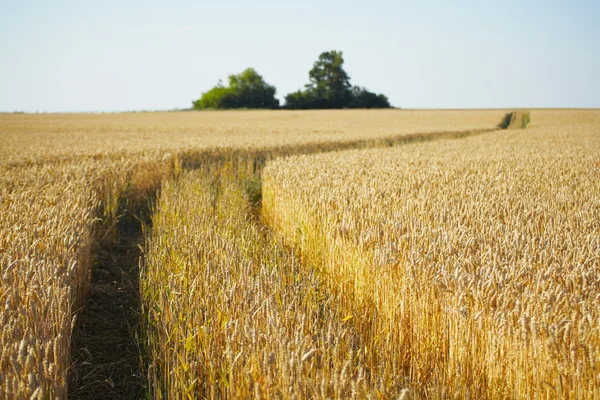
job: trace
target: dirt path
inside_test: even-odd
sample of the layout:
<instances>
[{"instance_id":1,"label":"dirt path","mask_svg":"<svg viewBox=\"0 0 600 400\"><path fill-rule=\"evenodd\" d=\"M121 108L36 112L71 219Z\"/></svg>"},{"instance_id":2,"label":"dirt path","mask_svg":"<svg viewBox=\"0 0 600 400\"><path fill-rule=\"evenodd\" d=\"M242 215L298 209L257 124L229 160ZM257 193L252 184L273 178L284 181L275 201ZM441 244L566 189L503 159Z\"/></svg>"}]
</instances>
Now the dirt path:
<instances>
[{"instance_id":1,"label":"dirt path","mask_svg":"<svg viewBox=\"0 0 600 400\"><path fill-rule=\"evenodd\" d=\"M139 221L132 220L120 223L116 240L112 244L99 245L94 254L96 264L91 283L88 298L80 315L73 333L72 362L69 383L69 397L73 399L134 399L145 398L146 389L142 353L137 343L138 327L140 322L139 279L139 259L141 252L139 247L143 242L143 235Z\"/></svg>"}]
</instances>

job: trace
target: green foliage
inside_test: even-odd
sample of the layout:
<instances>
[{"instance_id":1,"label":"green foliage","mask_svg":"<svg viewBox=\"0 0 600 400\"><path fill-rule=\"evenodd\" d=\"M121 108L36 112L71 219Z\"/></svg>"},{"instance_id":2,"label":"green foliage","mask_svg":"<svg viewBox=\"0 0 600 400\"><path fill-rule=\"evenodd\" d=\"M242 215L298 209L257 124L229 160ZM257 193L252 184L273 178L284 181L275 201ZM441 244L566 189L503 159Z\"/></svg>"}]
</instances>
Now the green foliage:
<instances>
[{"instance_id":1,"label":"green foliage","mask_svg":"<svg viewBox=\"0 0 600 400\"><path fill-rule=\"evenodd\" d=\"M309 82L304 89L285 95L285 108L292 109L368 108L387 108L391 107L386 95L370 92L364 87L350 85L350 78L343 67L344 60L342 51L333 50L321 53L309 73ZM224 86L221 81L209 91L202 94L201 98L193 102L193 108L198 110L207 109L264 108L274 109L279 107L279 101L275 96L276 91L275 87L266 83L261 76L251 67L238 74L228 76L228 86Z\"/></svg>"},{"instance_id":2,"label":"green foliage","mask_svg":"<svg viewBox=\"0 0 600 400\"><path fill-rule=\"evenodd\" d=\"M260 175L257 175L252 178L244 180L244 190L248 200L252 206L257 206L261 204L262 198L262 184Z\"/></svg>"},{"instance_id":3,"label":"green foliage","mask_svg":"<svg viewBox=\"0 0 600 400\"><path fill-rule=\"evenodd\" d=\"M527 126L530 122L530 112L526 112L525 114L524 112L522 124L522 129L528 128L527 127Z\"/></svg>"},{"instance_id":4,"label":"green foliage","mask_svg":"<svg viewBox=\"0 0 600 400\"><path fill-rule=\"evenodd\" d=\"M329 52L323 52L315 63L309 74L310 82L306 87L308 92L315 93L314 97L319 108L343 108L349 106L351 99L351 95L349 77L342 67L344 61L342 52L333 50Z\"/></svg>"},{"instance_id":5,"label":"green foliage","mask_svg":"<svg viewBox=\"0 0 600 400\"><path fill-rule=\"evenodd\" d=\"M498 127L502 129L507 129L510 125L513 118L513 114L515 113L506 113L502 120L499 124Z\"/></svg>"},{"instance_id":6,"label":"green foliage","mask_svg":"<svg viewBox=\"0 0 600 400\"><path fill-rule=\"evenodd\" d=\"M221 109L244 108L267 108L271 109L279 107L279 100L275 98L276 91L275 87L266 83L261 75L259 75L253 68L248 68L238 75L229 75L229 86L225 88L221 82L207 92L203 93L200 99L193 102L193 108L198 110L205 109Z\"/></svg>"},{"instance_id":7,"label":"green foliage","mask_svg":"<svg viewBox=\"0 0 600 400\"><path fill-rule=\"evenodd\" d=\"M202 95L201 98L193 102L193 109L221 109L232 108L235 101L234 97L234 93L232 89L224 87L220 81L219 84L207 92Z\"/></svg>"},{"instance_id":8,"label":"green foliage","mask_svg":"<svg viewBox=\"0 0 600 400\"><path fill-rule=\"evenodd\" d=\"M499 128L504 129L525 129L530 122L530 112L524 112L518 111L520 112L511 112L506 114L498 126Z\"/></svg>"},{"instance_id":9,"label":"green foliage","mask_svg":"<svg viewBox=\"0 0 600 400\"><path fill-rule=\"evenodd\" d=\"M285 108L294 109L318 109L341 108L389 108L390 104L386 96L373 93L368 91L364 88L351 86L349 77L343 68L344 61L342 52L333 50L321 54L309 73L310 82L304 91L299 91L288 94L285 98Z\"/></svg>"},{"instance_id":10,"label":"green foliage","mask_svg":"<svg viewBox=\"0 0 600 400\"><path fill-rule=\"evenodd\" d=\"M285 108L294 109L308 109L315 108L316 101L315 97L312 92L300 90L289 94L285 98Z\"/></svg>"},{"instance_id":11,"label":"green foliage","mask_svg":"<svg viewBox=\"0 0 600 400\"><path fill-rule=\"evenodd\" d=\"M352 104L351 108L389 108L391 107L387 96L370 92L365 88L356 86L352 88Z\"/></svg>"}]
</instances>

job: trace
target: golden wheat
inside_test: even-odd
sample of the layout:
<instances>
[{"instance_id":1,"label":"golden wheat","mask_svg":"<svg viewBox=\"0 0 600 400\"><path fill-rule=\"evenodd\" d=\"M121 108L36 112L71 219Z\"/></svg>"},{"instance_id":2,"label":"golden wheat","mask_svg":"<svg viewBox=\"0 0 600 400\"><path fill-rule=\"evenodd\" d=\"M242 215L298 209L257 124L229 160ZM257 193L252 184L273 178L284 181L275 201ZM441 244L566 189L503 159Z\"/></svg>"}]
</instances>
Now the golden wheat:
<instances>
[{"instance_id":1,"label":"golden wheat","mask_svg":"<svg viewBox=\"0 0 600 400\"><path fill-rule=\"evenodd\" d=\"M242 187L237 182L229 165L216 176L196 173L164 186L154 224L142 278L150 329L148 340L151 361L150 368L153 398L186 397L274 397L295 394L304 397L319 391L323 380L327 393L337 389L333 377L340 375L345 359L336 361L331 367L315 369L321 354L336 351L315 340L315 335L325 335L327 330L342 324L341 318L325 318L308 306L320 296L316 291L315 276L300 277L295 259L289 257L278 242L265 236L251 216L250 206ZM340 338L337 347L346 349L342 354L347 357L350 338ZM349 384L341 381L337 386Z\"/></svg>"},{"instance_id":2,"label":"golden wheat","mask_svg":"<svg viewBox=\"0 0 600 400\"><path fill-rule=\"evenodd\" d=\"M150 167L144 163L138 165L127 162L87 162L79 164L29 166L4 168L0 188L0 257L1 273L0 298L1 343L0 370L0 397L27 398L67 397L67 372L70 365L71 332L75 321L75 312L82 306L91 272L92 260L91 253L94 242L109 234L127 202L124 196L142 196L157 187L160 174L166 170L157 162ZM100 217L104 221L101 225L97 223Z\"/></svg>"},{"instance_id":3,"label":"golden wheat","mask_svg":"<svg viewBox=\"0 0 600 400\"><path fill-rule=\"evenodd\" d=\"M146 204L165 179L181 175L185 169L215 170L233 156L252 172L265 159L296 152L315 152L376 144L391 145L412 134L411 140L433 137L430 133L490 129L505 115L503 111L390 111L369 111L163 113L102 115L0 115L0 238L1 277L0 296L0 320L3 326L0 341L0 398L61 398L67 395L67 375L70 364L71 331L86 291L92 265L91 250L99 240L108 240L116 234L115 226L122 213L135 214L137 207ZM345 350L336 357L330 372L301 371L296 373L295 393L317 393L316 382L302 384L300 376L322 377L318 390L324 397L373 392L388 396L399 393L404 386L403 376L391 375L397 363L380 356L367 339L363 339L369 349L362 357L355 351L352 356L370 360L362 369L347 363ZM335 309L321 318L332 319L335 333L349 324L355 324L353 338L376 336L367 318L340 319L361 313L351 301L340 295ZM294 352L281 353L307 365L322 360L329 348L321 342L294 344ZM281 384L291 372L278 366L279 377L266 386L244 383L246 389L266 393L282 393ZM201 388L236 394L229 389L242 387L217 382L214 377L196 384L196 394ZM178 381L165 378L165 387L181 388L189 374ZM207 353L209 358L221 354L225 338L221 335L213 353ZM232 224L228 229L242 229L235 234L252 232L254 226ZM292 347L289 332L277 339ZM394 338L382 338L378 343L391 343L386 349L393 349ZM239 256L243 259L264 257L246 252ZM367 369L379 378L361 378ZM305 295L298 287L296 297L313 296L309 290ZM341 338L340 349L347 349L346 339ZM291 309L285 317L295 321ZM164 362L161 354L157 354L156 363ZM320 279L306 274L309 282ZM164 377L154 371L158 383ZM189 235L205 234L200 229ZM312 309L305 315L315 317ZM172 354L180 354L176 347Z\"/></svg>"},{"instance_id":4,"label":"golden wheat","mask_svg":"<svg viewBox=\"0 0 600 400\"><path fill-rule=\"evenodd\" d=\"M299 262L277 237L263 227L251 205L247 181L254 176L243 164L226 163L217 173L200 171L184 175L164 185L155 215L141 276L146 318L150 393L153 398L224 398L357 398L406 396L406 377L401 374L394 351L396 344L391 337L379 337L369 314L360 314L347 294L328 293L317 270Z\"/></svg>"},{"instance_id":5,"label":"golden wheat","mask_svg":"<svg viewBox=\"0 0 600 400\"><path fill-rule=\"evenodd\" d=\"M142 154L159 158L183 151L195 151L205 149L252 149L276 146L289 146L309 143L313 144L392 137L410 134L488 129L496 125L505 113L501 110L481 111L330 110L326 111L258 111L153 113L36 115L0 114L0 133L2 140L0 151L0 164L16 164L67 161L83 157L101 158L108 156L121 155L126 158Z\"/></svg>"},{"instance_id":6,"label":"golden wheat","mask_svg":"<svg viewBox=\"0 0 600 400\"><path fill-rule=\"evenodd\" d=\"M600 396L600 366L596 361L600 346L600 317L598 306L600 295L600 112L541 111L532 113L532 129L506 132L500 131L458 141L403 146L395 149L354 151L322 155L293 157L271 163L263 173L264 212L269 222L300 250L306 261L320 267L328 278L330 291L355 293L357 304L377 309L380 330L396 336L404 368L416 390L425 396L507 398L596 398Z\"/></svg>"}]
</instances>

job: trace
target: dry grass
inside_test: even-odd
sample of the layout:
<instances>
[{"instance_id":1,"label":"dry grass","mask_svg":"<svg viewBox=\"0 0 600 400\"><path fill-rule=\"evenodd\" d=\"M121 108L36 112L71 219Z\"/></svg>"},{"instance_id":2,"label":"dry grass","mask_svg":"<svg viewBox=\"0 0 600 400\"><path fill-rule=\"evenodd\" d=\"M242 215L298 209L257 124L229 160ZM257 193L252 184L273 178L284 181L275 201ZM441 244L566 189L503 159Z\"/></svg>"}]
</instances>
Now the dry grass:
<instances>
[{"instance_id":1,"label":"dry grass","mask_svg":"<svg viewBox=\"0 0 600 400\"><path fill-rule=\"evenodd\" d=\"M322 155L293 157L271 163L263 173L263 206L266 217L304 257L304 262L320 268L330 293L351 293L359 313L371 316L382 334L394 337L400 367L416 394L427 397L524 398L600 398L600 315L597 302L600 296L600 114L596 111L533 111L531 129L520 131L500 131L458 141L411 145L393 149L356 151Z\"/></svg>"}]
</instances>

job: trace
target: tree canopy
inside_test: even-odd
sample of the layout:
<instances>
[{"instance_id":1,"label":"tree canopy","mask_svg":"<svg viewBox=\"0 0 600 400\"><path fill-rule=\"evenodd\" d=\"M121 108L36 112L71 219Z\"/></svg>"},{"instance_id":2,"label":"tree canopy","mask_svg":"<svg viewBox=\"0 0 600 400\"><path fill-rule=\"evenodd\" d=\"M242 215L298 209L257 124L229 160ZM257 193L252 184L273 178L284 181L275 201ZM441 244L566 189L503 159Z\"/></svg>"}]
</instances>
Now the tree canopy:
<instances>
[{"instance_id":1,"label":"tree canopy","mask_svg":"<svg viewBox=\"0 0 600 400\"><path fill-rule=\"evenodd\" d=\"M344 60L342 51L333 50L321 53L309 73L309 82L304 89L288 94L285 98L284 108L293 109L367 108L391 108L388 98L384 95L371 92L363 87L350 85L350 78L343 67ZM205 93L197 100L193 101L193 108L198 110L207 109L264 108L272 109L279 108L279 101L275 96L276 88L264 81L263 77L252 68L248 68L239 74L228 76L228 86L224 86L221 81L214 87Z\"/></svg>"},{"instance_id":2,"label":"tree canopy","mask_svg":"<svg viewBox=\"0 0 600 400\"><path fill-rule=\"evenodd\" d=\"M248 68L239 74L228 76L229 85L226 87L220 82L210 90L202 94L201 98L193 102L193 109L218 109L241 108L268 108L270 109L279 107L279 101L275 96L276 91L275 87L266 83L261 75L260 75L252 68Z\"/></svg>"},{"instance_id":3,"label":"tree canopy","mask_svg":"<svg viewBox=\"0 0 600 400\"><path fill-rule=\"evenodd\" d=\"M321 54L309 73L310 82L305 86L305 90L291 93L285 97L285 108L296 109L354 108L389 108L390 106L387 96L370 92L363 87L351 86L349 77L343 68L344 59L341 51L332 50Z\"/></svg>"}]
</instances>

